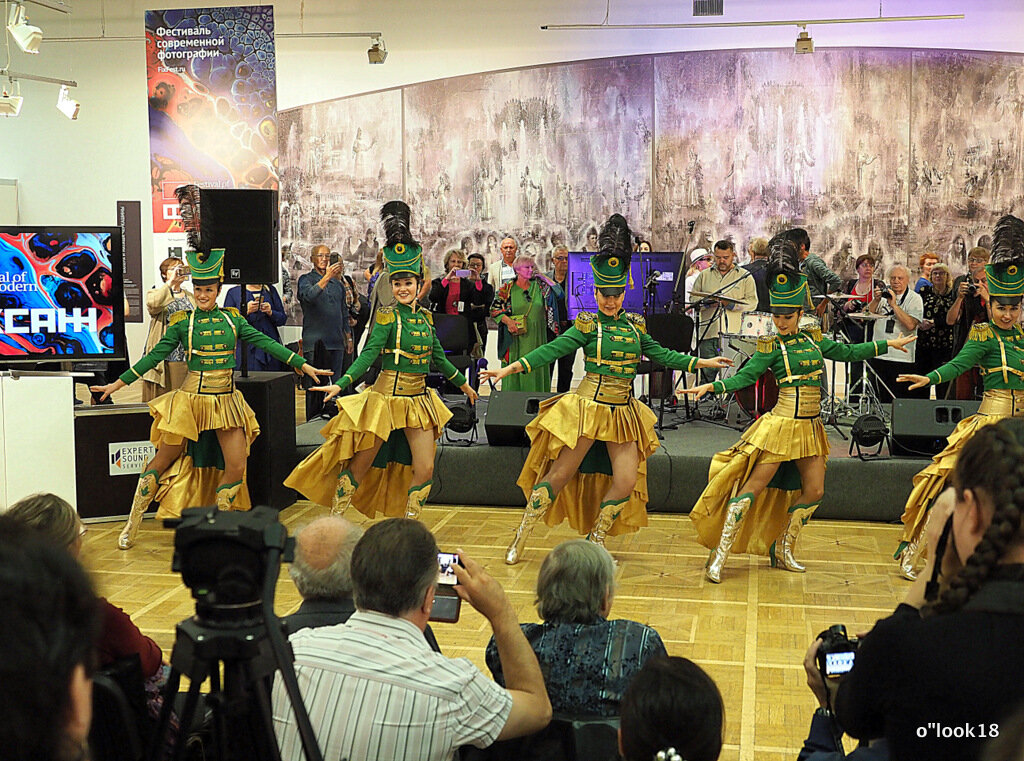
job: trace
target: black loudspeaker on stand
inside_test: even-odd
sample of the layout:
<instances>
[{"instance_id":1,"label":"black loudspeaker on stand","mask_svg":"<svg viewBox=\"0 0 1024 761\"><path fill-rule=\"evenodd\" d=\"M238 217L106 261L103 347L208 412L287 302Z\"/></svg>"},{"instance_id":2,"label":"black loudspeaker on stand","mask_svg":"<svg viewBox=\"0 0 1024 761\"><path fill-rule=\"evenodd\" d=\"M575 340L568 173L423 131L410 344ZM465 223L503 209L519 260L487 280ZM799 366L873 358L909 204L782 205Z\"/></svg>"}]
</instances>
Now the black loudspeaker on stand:
<instances>
[{"instance_id":1,"label":"black loudspeaker on stand","mask_svg":"<svg viewBox=\"0 0 1024 761\"><path fill-rule=\"evenodd\" d=\"M529 446L529 439L524 429L538 413L540 403L556 394L547 392L499 391L491 394L488 398L487 412L484 423L488 444L494 446Z\"/></svg>"},{"instance_id":2,"label":"black loudspeaker on stand","mask_svg":"<svg viewBox=\"0 0 1024 761\"><path fill-rule=\"evenodd\" d=\"M946 445L946 439L960 421L976 413L981 404L977 401L904 399L894 399L893 404L891 426L893 455L929 457L939 453Z\"/></svg>"},{"instance_id":3,"label":"black loudspeaker on stand","mask_svg":"<svg viewBox=\"0 0 1024 761\"><path fill-rule=\"evenodd\" d=\"M201 189L200 200L201 237L204 249L225 248L224 282L228 284L273 284L279 280L280 266L278 251L278 194L276 190L234 189Z\"/></svg>"}]
</instances>

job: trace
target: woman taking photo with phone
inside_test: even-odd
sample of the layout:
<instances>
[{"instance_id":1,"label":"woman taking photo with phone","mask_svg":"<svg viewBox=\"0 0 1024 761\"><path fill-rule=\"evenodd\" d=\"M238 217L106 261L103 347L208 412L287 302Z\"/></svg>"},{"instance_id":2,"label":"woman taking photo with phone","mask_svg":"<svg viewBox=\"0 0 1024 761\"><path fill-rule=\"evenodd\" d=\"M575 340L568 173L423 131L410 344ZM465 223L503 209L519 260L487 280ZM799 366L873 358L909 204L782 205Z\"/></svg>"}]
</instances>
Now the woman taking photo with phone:
<instances>
[{"instance_id":1,"label":"woman taking photo with phone","mask_svg":"<svg viewBox=\"0 0 1024 761\"><path fill-rule=\"evenodd\" d=\"M164 336L169 323L176 313L193 311L196 305L194 296L184 285L190 274L187 266L180 258L168 257L159 265L163 285L155 287L146 293L146 305L151 321L144 352L148 354ZM188 371L184 358L184 349L179 347L145 374L142 379L142 402L147 403L161 395L180 387Z\"/></svg>"},{"instance_id":2,"label":"woman taking photo with phone","mask_svg":"<svg viewBox=\"0 0 1024 761\"><path fill-rule=\"evenodd\" d=\"M904 536L895 553L901 575L910 580L916 578L914 568L923 547L922 539L932 503L946 487L946 480L954 467L961 448L980 428L1006 418L1024 415L1024 334L1020 325L1021 304L1024 293L1024 221L1007 214L999 220L994 231L991 263L984 267L989 294L988 305L990 321L973 325L964 346L952 360L925 375L905 374L897 377L897 382L910 383L911 389L949 382L976 367L980 369L985 390L977 413L960 421L948 438L946 448L933 458L932 462L914 477L914 487L907 501L901 520L904 526Z\"/></svg>"},{"instance_id":3,"label":"woman taking photo with phone","mask_svg":"<svg viewBox=\"0 0 1024 761\"><path fill-rule=\"evenodd\" d=\"M361 393L344 397L336 403L340 412L320 432L327 441L303 460L284 482L318 504L329 505L333 514L342 514L351 504L370 519L380 512L390 517L417 518L431 488L436 442L452 414L434 391L424 384L432 363L474 403L477 397L463 375L447 360L433 329L432 314L420 307L416 298L421 288L422 250L409 231L410 209L403 201L391 201L380 209L386 235L384 258L389 282L396 304L377 309L372 330L359 357L334 384L309 389L325 393L326 402L342 391L360 380L376 359L381 356L381 371L372 387Z\"/></svg>"},{"instance_id":4,"label":"woman taking photo with phone","mask_svg":"<svg viewBox=\"0 0 1024 761\"><path fill-rule=\"evenodd\" d=\"M278 327L285 324L287 317L280 297L274 285L246 284L243 304L242 286L235 286L228 290L224 303L225 308L236 308L253 327L276 342L281 343ZM264 350L248 344L239 344L236 349L236 358L237 366L241 367L242 351L248 352L247 365L250 371L282 371L286 366Z\"/></svg>"}]
</instances>

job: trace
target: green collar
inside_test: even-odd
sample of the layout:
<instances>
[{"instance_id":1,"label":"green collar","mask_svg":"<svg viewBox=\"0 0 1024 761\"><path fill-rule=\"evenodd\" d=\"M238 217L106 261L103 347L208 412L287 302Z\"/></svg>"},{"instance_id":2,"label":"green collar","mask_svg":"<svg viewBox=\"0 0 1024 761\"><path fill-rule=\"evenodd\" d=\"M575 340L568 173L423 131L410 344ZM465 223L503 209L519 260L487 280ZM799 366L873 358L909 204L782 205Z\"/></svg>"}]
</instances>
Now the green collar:
<instances>
[{"instance_id":1,"label":"green collar","mask_svg":"<svg viewBox=\"0 0 1024 761\"><path fill-rule=\"evenodd\" d=\"M616 322L620 320L625 314L625 309L620 309L616 316L612 317L609 316L599 310L597 312L598 317L599 321L605 323Z\"/></svg>"}]
</instances>

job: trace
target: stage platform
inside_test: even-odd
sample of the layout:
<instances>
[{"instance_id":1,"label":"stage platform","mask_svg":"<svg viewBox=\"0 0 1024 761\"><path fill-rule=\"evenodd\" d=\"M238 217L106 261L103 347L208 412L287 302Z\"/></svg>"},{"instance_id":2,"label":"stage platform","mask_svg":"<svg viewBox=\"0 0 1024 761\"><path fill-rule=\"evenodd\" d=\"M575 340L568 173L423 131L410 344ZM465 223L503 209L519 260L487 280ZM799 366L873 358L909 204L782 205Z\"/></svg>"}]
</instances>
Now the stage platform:
<instances>
[{"instance_id":1,"label":"stage platform","mask_svg":"<svg viewBox=\"0 0 1024 761\"><path fill-rule=\"evenodd\" d=\"M910 491L913 477L928 461L924 459L895 458L865 461L849 456L850 441L844 441L833 428L827 428L832 451L826 474L826 496L815 517L833 519L889 522L898 520ZM490 506L524 506L525 498L515 483L527 453L527 448L488 445L484 423L488 399L484 397L478 402L479 440L471 446L453 445L442 440L437 448L434 479L429 501L433 503ZM676 430L665 430L661 448L648 460L649 512L688 513L706 485L709 465L714 454L730 446L739 438L741 431L701 420L681 425ZM323 442L319 432L327 421L315 420L298 426L296 440L300 460ZM849 427L841 428L849 437Z\"/></svg>"}]
</instances>

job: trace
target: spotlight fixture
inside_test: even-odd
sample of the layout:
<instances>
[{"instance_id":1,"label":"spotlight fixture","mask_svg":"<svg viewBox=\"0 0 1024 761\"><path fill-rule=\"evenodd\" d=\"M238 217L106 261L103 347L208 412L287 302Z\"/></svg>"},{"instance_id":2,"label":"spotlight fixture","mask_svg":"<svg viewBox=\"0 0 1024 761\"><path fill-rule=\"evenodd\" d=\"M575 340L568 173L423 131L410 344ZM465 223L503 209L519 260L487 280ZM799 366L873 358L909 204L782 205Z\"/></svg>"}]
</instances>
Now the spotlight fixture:
<instances>
[{"instance_id":1,"label":"spotlight fixture","mask_svg":"<svg viewBox=\"0 0 1024 761\"><path fill-rule=\"evenodd\" d=\"M16 2L10 5L7 23L7 29L18 46L23 52L31 54L38 54L40 44L43 38L42 30L38 27L29 24L25 9L23 4Z\"/></svg>"},{"instance_id":2,"label":"spotlight fixture","mask_svg":"<svg viewBox=\"0 0 1024 761\"><path fill-rule=\"evenodd\" d=\"M80 103L71 98L69 92L67 85L61 85L56 106L56 108L70 120L77 120L80 107Z\"/></svg>"},{"instance_id":3,"label":"spotlight fixture","mask_svg":"<svg viewBox=\"0 0 1024 761\"><path fill-rule=\"evenodd\" d=\"M371 46L367 52L369 64L384 64L388 54L382 35L372 39Z\"/></svg>"},{"instance_id":4,"label":"spotlight fixture","mask_svg":"<svg viewBox=\"0 0 1024 761\"><path fill-rule=\"evenodd\" d=\"M10 80L8 86L3 87L0 91L0 116L9 117L15 117L19 115L24 100L20 94L20 84L15 80Z\"/></svg>"},{"instance_id":5,"label":"spotlight fixture","mask_svg":"<svg viewBox=\"0 0 1024 761\"><path fill-rule=\"evenodd\" d=\"M795 53L800 54L810 54L814 52L814 47L813 40L809 35L804 25L803 31L799 32L795 44Z\"/></svg>"}]
</instances>

